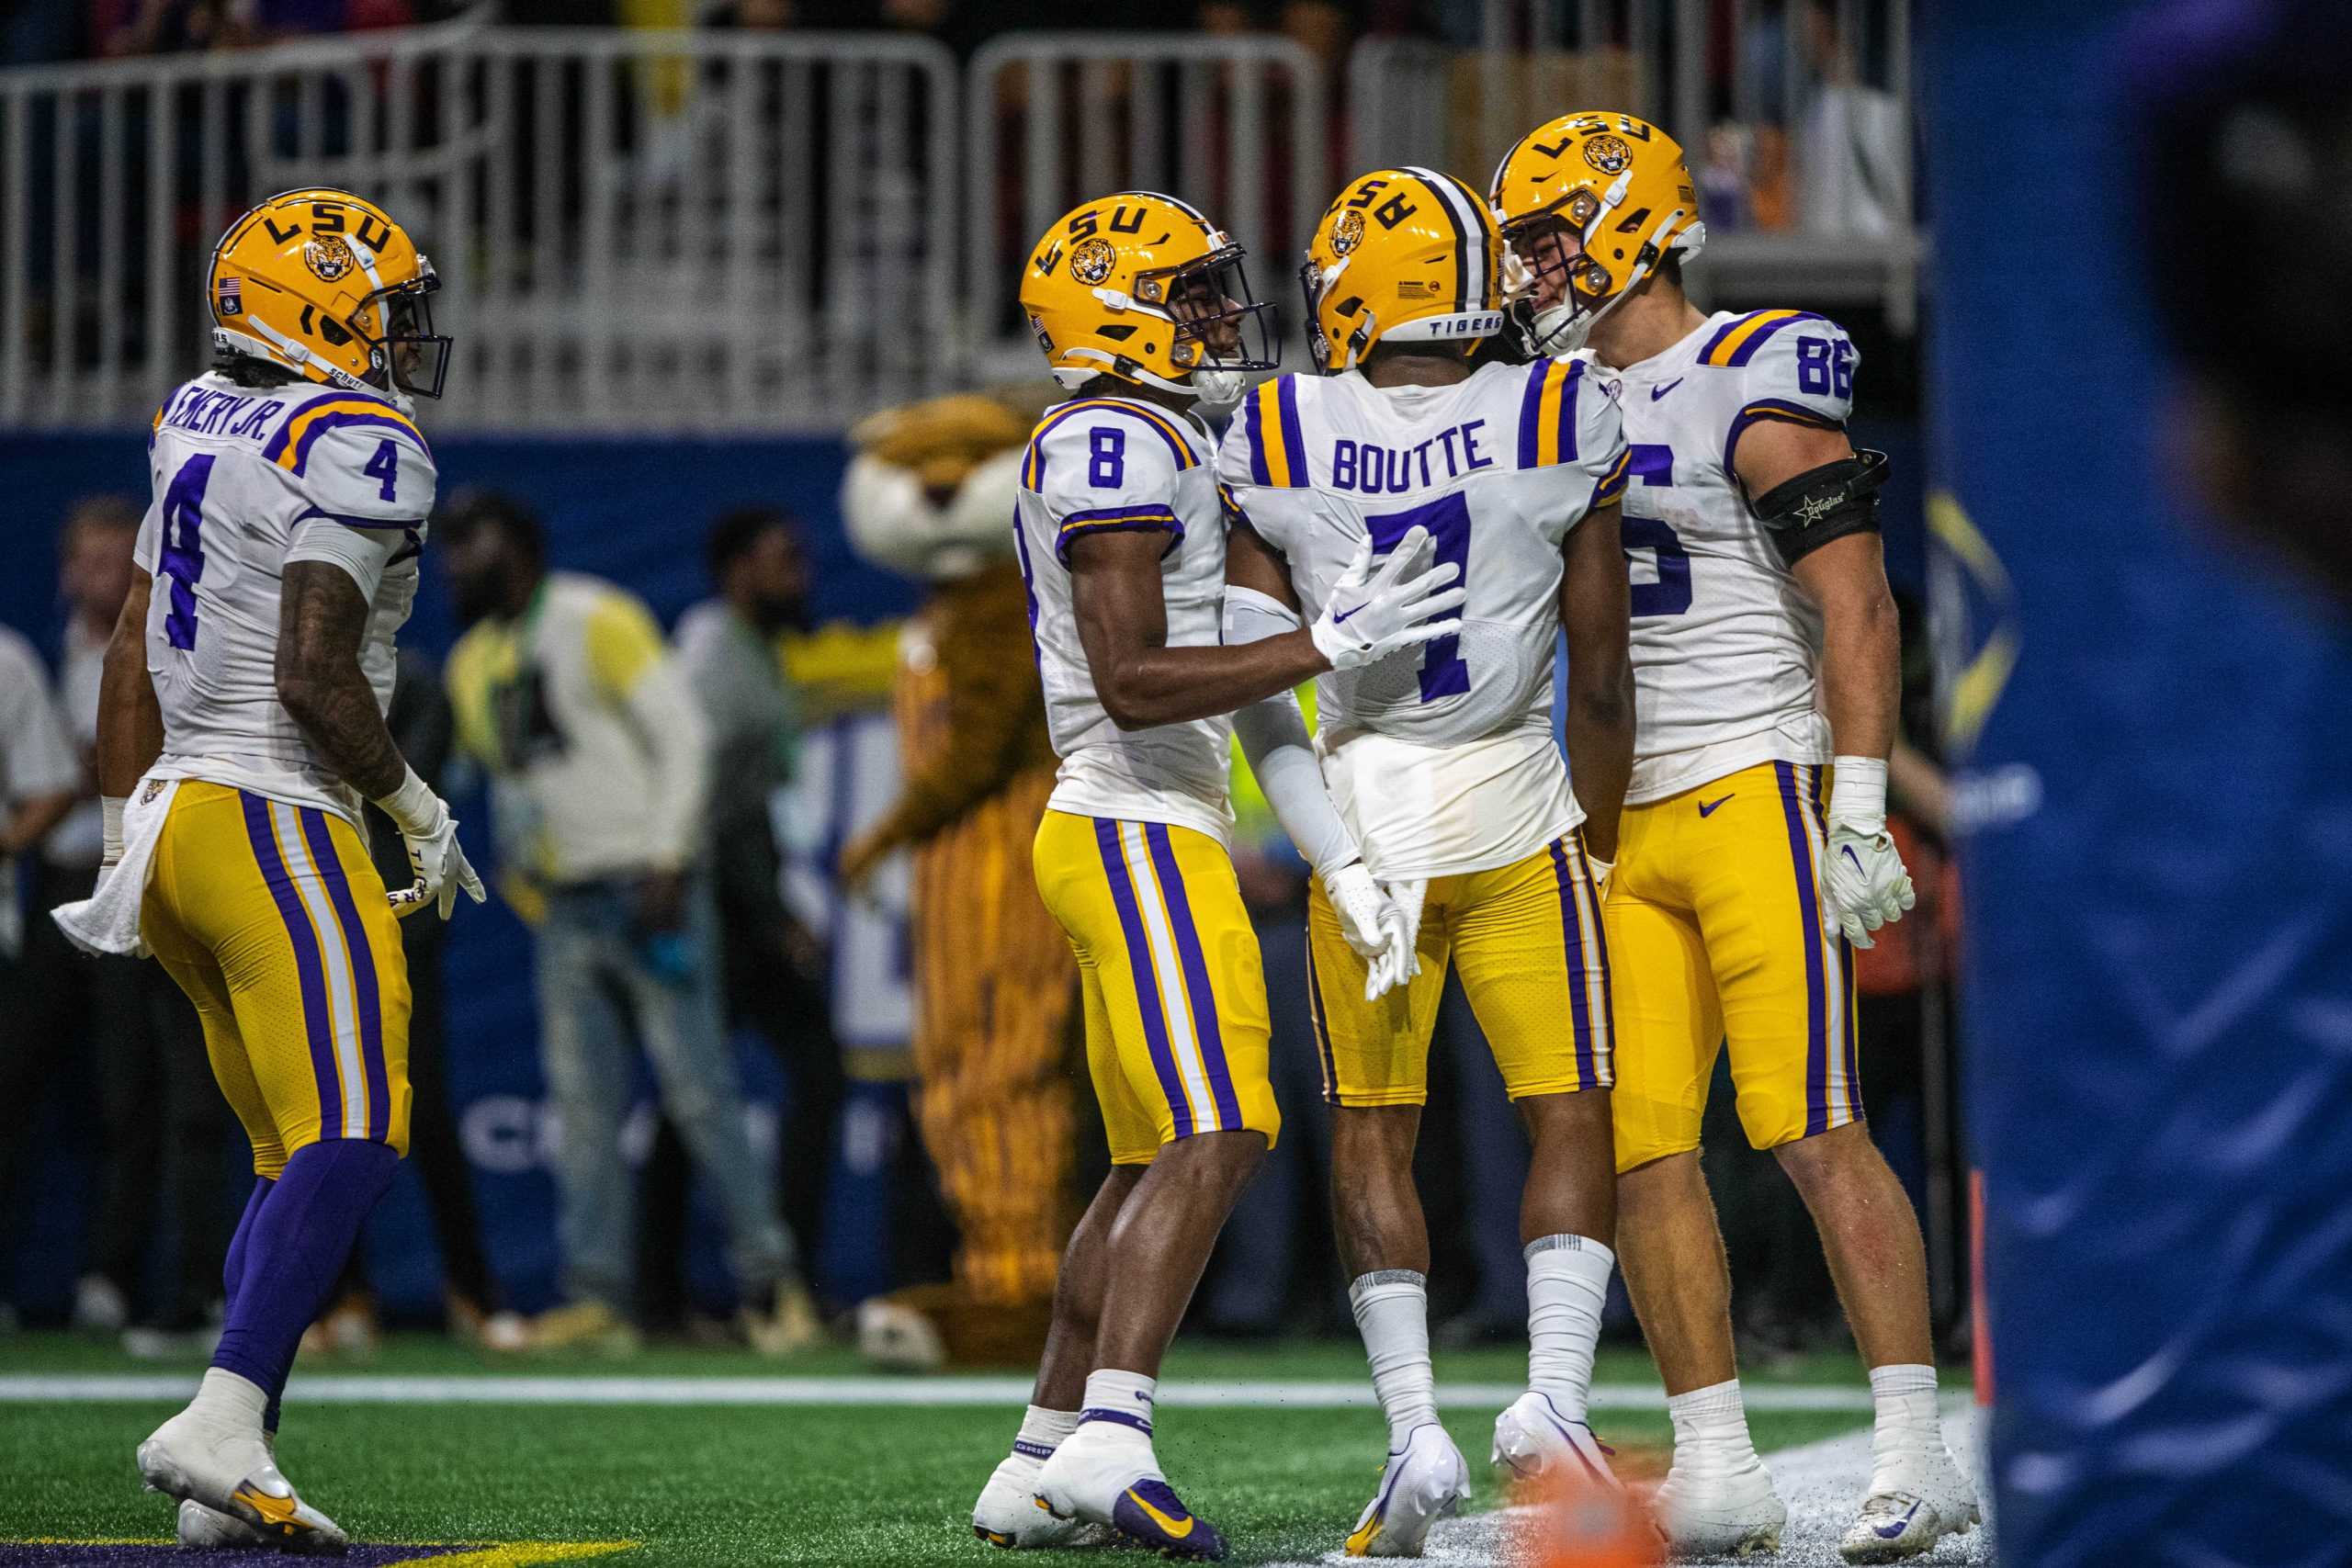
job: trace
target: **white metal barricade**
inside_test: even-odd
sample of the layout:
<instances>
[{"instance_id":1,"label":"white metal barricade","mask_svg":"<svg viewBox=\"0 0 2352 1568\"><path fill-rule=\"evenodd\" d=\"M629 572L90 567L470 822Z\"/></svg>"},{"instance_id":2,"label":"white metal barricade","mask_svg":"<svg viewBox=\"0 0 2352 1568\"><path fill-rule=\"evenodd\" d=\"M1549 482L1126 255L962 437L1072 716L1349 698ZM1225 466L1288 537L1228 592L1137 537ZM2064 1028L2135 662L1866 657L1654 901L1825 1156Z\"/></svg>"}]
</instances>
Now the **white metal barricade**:
<instances>
[{"instance_id":1,"label":"white metal barricade","mask_svg":"<svg viewBox=\"0 0 2352 1568\"><path fill-rule=\"evenodd\" d=\"M1295 40L1274 36L1038 32L1001 36L977 52L967 72L967 320L974 370L980 375L1035 375L1035 345L1013 304L1029 247L1055 219L1087 197L1126 188L1159 189L1182 195L1221 224L1249 252L1248 274L1259 298L1278 299L1295 344L1300 343L1292 281L1307 237L1342 174L1331 160L1325 88L1316 60Z\"/></svg>"},{"instance_id":2,"label":"white metal barricade","mask_svg":"<svg viewBox=\"0 0 2352 1568\"><path fill-rule=\"evenodd\" d=\"M341 184L382 201L417 234L445 280L435 319L459 341L437 427L561 431L836 429L861 410L950 386L956 378L959 80L952 55L934 40L889 35L492 28L459 25L250 51L0 72L0 424L34 428L125 423L205 361L200 276L212 240L246 202L293 185Z\"/></svg>"}]
</instances>

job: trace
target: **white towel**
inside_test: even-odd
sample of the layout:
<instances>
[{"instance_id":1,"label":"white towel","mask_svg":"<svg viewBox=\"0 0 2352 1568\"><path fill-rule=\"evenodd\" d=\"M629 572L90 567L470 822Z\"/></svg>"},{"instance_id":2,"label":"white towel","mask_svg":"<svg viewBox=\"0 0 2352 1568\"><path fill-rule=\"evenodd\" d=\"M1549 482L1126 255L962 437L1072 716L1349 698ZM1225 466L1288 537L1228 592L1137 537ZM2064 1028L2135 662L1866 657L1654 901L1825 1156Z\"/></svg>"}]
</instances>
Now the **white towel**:
<instances>
[{"instance_id":1,"label":"white towel","mask_svg":"<svg viewBox=\"0 0 2352 1568\"><path fill-rule=\"evenodd\" d=\"M125 805L123 828L124 846L121 861L102 872L91 898L56 908L51 915L69 940L84 951L97 955L153 956L141 935L141 907L154 851L180 781L150 777L141 781Z\"/></svg>"}]
</instances>

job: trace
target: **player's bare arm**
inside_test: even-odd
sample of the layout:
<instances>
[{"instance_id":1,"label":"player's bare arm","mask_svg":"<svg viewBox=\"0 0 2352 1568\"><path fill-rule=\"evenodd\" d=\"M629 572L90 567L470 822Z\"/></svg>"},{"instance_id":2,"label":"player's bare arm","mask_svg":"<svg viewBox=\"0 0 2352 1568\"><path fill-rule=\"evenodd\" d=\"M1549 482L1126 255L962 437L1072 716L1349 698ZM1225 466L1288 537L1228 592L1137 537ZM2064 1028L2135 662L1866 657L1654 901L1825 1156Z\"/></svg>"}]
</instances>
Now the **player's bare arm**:
<instances>
[{"instance_id":1,"label":"player's bare arm","mask_svg":"<svg viewBox=\"0 0 2352 1568\"><path fill-rule=\"evenodd\" d=\"M1160 562L1168 544L1164 535L1148 532L1100 533L1072 542L1069 561L1075 616L1098 697L1105 713L1125 731L1216 716L1290 689L1329 670L1363 662L1456 629L1450 614L1463 602L1451 564L1422 570L1430 555L1429 540L1416 530L1374 573L1367 548L1353 581L1362 592L1337 596L1315 626L1241 646L1169 647Z\"/></svg>"},{"instance_id":2,"label":"player's bare arm","mask_svg":"<svg viewBox=\"0 0 2352 1568\"><path fill-rule=\"evenodd\" d=\"M1619 817L1634 763L1634 690L1630 650L1630 585L1623 553L1621 508L1613 502L1590 513L1569 533L1563 550L1565 566L1559 592L1561 622L1567 639L1568 667L1565 739L1577 795L1586 813L1585 832L1589 853L1603 863L1616 861Z\"/></svg>"},{"instance_id":3,"label":"player's bare arm","mask_svg":"<svg viewBox=\"0 0 2352 1568\"><path fill-rule=\"evenodd\" d=\"M336 773L372 800L398 792L408 770L359 662L370 607L352 577L339 566L324 561L298 560L288 563L284 572L276 674L280 701Z\"/></svg>"},{"instance_id":4,"label":"player's bare arm","mask_svg":"<svg viewBox=\"0 0 2352 1568\"><path fill-rule=\"evenodd\" d=\"M96 756L98 789L103 798L118 801L128 796L163 751L164 729L161 711L146 663L144 634L152 589L151 573L134 567L129 590L106 653L102 670Z\"/></svg>"}]
</instances>

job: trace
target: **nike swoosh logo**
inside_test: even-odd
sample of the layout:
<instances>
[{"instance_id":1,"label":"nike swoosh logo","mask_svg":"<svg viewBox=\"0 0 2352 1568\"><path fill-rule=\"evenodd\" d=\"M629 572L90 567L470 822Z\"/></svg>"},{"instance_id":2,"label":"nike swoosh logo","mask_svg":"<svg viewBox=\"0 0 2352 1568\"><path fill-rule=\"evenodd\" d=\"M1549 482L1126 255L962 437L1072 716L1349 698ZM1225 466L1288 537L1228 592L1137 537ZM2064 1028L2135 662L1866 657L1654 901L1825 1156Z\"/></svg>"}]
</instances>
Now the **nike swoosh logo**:
<instances>
[{"instance_id":1,"label":"nike swoosh logo","mask_svg":"<svg viewBox=\"0 0 2352 1568\"><path fill-rule=\"evenodd\" d=\"M1653 402L1657 401L1681 383L1682 378L1678 378L1673 381L1652 388L1649 392Z\"/></svg>"},{"instance_id":2,"label":"nike swoosh logo","mask_svg":"<svg viewBox=\"0 0 2352 1568\"><path fill-rule=\"evenodd\" d=\"M1699 815L1703 818L1708 817L1733 797L1733 793L1727 795L1711 803L1700 803L1698 807Z\"/></svg>"},{"instance_id":3,"label":"nike swoosh logo","mask_svg":"<svg viewBox=\"0 0 2352 1568\"><path fill-rule=\"evenodd\" d=\"M1172 1539L1182 1540L1191 1535L1196 1521L1188 1516L1180 1522L1163 1512L1131 1488L1125 1494L1157 1525Z\"/></svg>"},{"instance_id":4,"label":"nike swoosh logo","mask_svg":"<svg viewBox=\"0 0 2352 1568\"><path fill-rule=\"evenodd\" d=\"M1921 1505L1916 1501L1901 1519L1891 1524L1873 1527L1875 1533L1883 1540L1895 1540L1906 1529Z\"/></svg>"},{"instance_id":5,"label":"nike swoosh logo","mask_svg":"<svg viewBox=\"0 0 2352 1568\"><path fill-rule=\"evenodd\" d=\"M1343 624L1365 607L1365 604L1361 604L1348 611L1335 615L1333 618L1335 625Z\"/></svg>"},{"instance_id":6,"label":"nike swoosh logo","mask_svg":"<svg viewBox=\"0 0 2352 1568\"><path fill-rule=\"evenodd\" d=\"M1852 845L1842 846L1842 852L1859 874L1864 871Z\"/></svg>"}]
</instances>

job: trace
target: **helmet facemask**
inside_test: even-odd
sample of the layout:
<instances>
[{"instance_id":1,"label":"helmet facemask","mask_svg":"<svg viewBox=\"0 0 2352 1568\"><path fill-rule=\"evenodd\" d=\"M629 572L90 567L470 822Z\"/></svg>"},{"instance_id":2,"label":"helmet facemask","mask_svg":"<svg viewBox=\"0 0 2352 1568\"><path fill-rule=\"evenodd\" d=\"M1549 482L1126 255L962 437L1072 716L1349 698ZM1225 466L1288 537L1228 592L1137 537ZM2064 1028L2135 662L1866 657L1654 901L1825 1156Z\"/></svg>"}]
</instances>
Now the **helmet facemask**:
<instances>
[{"instance_id":1,"label":"helmet facemask","mask_svg":"<svg viewBox=\"0 0 2352 1568\"><path fill-rule=\"evenodd\" d=\"M1244 393L1248 374L1279 368L1280 357L1273 302L1257 300L1248 284L1241 248L1228 245L1181 266L1137 276L1133 298L1141 306L1165 315L1175 326L1170 362L1186 375L1168 389L1189 392L1213 403L1234 402Z\"/></svg>"},{"instance_id":2,"label":"helmet facemask","mask_svg":"<svg viewBox=\"0 0 2352 1568\"><path fill-rule=\"evenodd\" d=\"M371 306L384 327L380 336L370 338L361 332L388 390L437 400L443 393L453 339L434 333L430 298L439 288L437 276L428 260L420 254L415 277L371 292L363 302L359 315L366 318Z\"/></svg>"}]
</instances>

